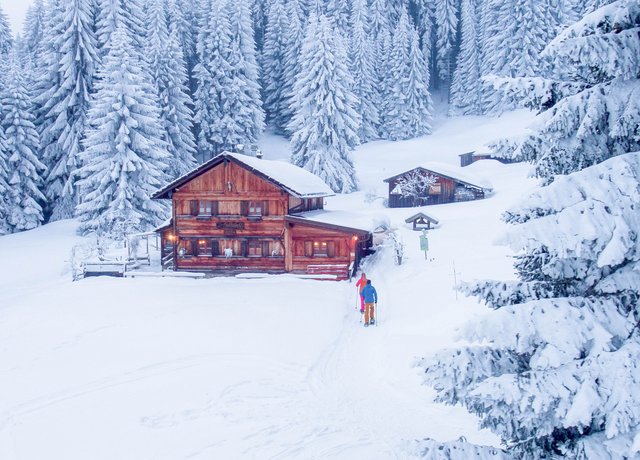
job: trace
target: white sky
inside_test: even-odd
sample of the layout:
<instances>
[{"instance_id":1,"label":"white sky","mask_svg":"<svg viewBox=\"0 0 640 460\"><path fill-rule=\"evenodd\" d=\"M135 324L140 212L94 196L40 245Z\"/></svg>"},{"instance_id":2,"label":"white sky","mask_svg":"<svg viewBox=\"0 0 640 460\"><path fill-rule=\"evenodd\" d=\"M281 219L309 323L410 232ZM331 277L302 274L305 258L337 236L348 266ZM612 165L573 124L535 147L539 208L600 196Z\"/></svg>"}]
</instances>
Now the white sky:
<instances>
[{"instance_id":1,"label":"white sky","mask_svg":"<svg viewBox=\"0 0 640 460\"><path fill-rule=\"evenodd\" d=\"M14 35L21 30L24 18L28 7L32 4L33 0L0 0L0 6L4 12L9 18Z\"/></svg>"}]
</instances>

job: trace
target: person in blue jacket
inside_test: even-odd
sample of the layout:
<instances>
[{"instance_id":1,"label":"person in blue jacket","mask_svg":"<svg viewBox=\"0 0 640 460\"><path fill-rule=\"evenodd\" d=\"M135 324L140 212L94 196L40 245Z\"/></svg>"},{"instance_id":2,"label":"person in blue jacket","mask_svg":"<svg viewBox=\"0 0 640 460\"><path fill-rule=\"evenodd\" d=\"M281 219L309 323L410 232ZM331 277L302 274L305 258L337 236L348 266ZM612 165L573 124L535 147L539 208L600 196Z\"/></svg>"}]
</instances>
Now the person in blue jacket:
<instances>
[{"instance_id":1,"label":"person in blue jacket","mask_svg":"<svg viewBox=\"0 0 640 460\"><path fill-rule=\"evenodd\" d=\"M364 311L365 317L364 322L364 326L373 325L375 322L375 306L377 303L378 298L376 290L371 283L369 278L366 285L361 292L361 296L363 297L365 306Z\"/></svg>"}]
</instances>

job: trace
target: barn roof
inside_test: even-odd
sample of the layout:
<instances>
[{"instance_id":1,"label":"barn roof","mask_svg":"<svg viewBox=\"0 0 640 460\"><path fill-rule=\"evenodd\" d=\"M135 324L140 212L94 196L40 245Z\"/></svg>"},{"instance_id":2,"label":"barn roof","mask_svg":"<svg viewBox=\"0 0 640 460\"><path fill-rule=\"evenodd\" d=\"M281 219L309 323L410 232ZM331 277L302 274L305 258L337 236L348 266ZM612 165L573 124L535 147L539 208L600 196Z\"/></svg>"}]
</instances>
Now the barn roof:
<instances>
[{"instance_id":1,"label":"barn roof","mask_svg":"<svg viewBox=\"0 0 640 460\"><path fill-rule=\"evenodd\" d=\"M180 177L158 191L151 197L155 199L170 198L171 193L196 177L206 172L221 163L226 159L235 163L283 189L292 195L301 198L310 198L331 196L335 194L322 179L308 171L285 161L266 160L238 153L224 152L197 167L188 173Z\"/></svg>"},{"instance_id":2,"label":"barn roof","mask_svg":"<svg viewBox=\"0 0 640 460\"><path fill-rule=\"evenodd\" d=\"M430 172L440 176L445 177L464 184L474 187L489 191L493 190L493 186L488 180L480 179L468 174L459 167L437 162L428 162L413 168L397 174L384 180L384 182L390 182L406 174L418 169Z\"/></svg>"}]
</instances>

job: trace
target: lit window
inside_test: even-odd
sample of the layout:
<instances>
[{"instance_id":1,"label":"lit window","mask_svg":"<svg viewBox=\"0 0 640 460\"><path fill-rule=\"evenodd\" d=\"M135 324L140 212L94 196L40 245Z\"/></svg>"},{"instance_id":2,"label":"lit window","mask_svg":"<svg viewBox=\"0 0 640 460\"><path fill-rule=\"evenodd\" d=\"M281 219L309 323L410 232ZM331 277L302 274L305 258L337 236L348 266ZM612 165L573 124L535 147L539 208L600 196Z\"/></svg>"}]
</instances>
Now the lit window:
<instances>
[{"instance_id":1,"label":"lit window","mask_svg":"<svg viewBox=\"0 0 640 460\"><path fill-rule=\"evenodd\" d=\"M199 239L198 242L198 256L211 256L213 255L212 246L212 240L208 239Z\"/></svg>"},{"instance_id":2,"label":"lit window","mask_svg":"<svg viewBox=\"0 0 640 460\"><path fill-rule=\"evenodd\" d=\"M318 241L314 241L313 246L313 255L316 256L327 256L328 254L328 243L325 241L320 242Z\"/></svg>"}]
</instances>

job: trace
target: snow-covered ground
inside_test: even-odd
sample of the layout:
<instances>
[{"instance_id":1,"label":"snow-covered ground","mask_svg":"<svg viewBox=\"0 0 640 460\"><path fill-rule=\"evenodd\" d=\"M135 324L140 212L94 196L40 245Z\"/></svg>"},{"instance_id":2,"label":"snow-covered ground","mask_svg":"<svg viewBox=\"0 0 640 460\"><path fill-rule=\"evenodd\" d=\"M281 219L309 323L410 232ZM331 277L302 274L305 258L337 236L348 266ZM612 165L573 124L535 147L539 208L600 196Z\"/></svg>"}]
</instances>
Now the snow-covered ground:
<instances>
[{"instance_id":1,"label":"snow-covered ground","mask_svg":"<svg viewBox=\"0 0 640 460\"><path fill-rule=\"evenodd\" d=\"M376 142L360 147L354 156L361 192L329 199L327 208L359 214L360 219L387 215L407 245L403 266L384 258L368 273L380 295L379 326L364 328L359 322L353 283L302 280L280 275L263 279L93 278L72 283L69 268L70 248L81 239L74 234L76 221L59 222L25 233L0 237L0 458L5 459L298 459L366 459L413 458L411 440L429 437L444 441L464 436L471 442L490 444L499 442L490 432L477 430L475 418L461 409L432 404L433 390L421 384L420 371L412 365L416 358L452 344L458 326L487 311L474 299L454 296L454 263L457 280L513 276L509 252L493 243L505 227L498 219L503 210L536 185L526 177L528 165L482 161L465 168L465 172L491 181L496 192L486 200L421 208L442 223L429 234L429 261L419 249L418 232L412 232L403 220L419 209L384 209L381 198L367 204L366 195L387 196L384 178L430 160L458 165L458 154L478 149L497 136L517 134L531 119L530 113L518 112L496 119L466 117L439 122L434 135L406 142ZM263 144L266 159L286 157L286 145L272 137Z\"/></svg>"}]
</instances>

